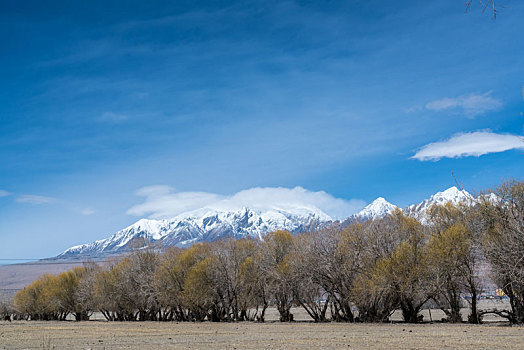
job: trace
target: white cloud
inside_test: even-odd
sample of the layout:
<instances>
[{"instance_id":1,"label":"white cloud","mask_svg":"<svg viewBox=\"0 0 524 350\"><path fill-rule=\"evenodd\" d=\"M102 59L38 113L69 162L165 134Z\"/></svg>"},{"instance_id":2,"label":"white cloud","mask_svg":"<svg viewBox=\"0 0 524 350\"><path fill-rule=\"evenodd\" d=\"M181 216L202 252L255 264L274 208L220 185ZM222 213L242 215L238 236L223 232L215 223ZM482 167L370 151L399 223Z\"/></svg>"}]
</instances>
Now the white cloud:
<instances>
[{"instance_id":1,"label":"white cloud","mask_svg":"<svg viewBox=\"0 0 524 350\"><path fill-rule=\"evenodd\" d=\"M139 216L149 215L152 218L165 218L175 216L181 213L201 208L213 203L220 201L223 197L216 194L203 192L175 192L173 188L161 185L159 186L150 186L139 189L136 194L140 196L146 197L144 203L134 206L127 211L128 214Z\"/></svg>"},{"instance_id":2,"label":"white cloud","mask_svg":"<svg viewBox=\"0 0 524 350\"><path fill-rule=\"evenodd\" d=\"M419 149L412 158L422 161L435 160L435 161L445 157L450 158L457 158L469 156L479 156L490 153L502 152L513 149L524 149L524 139L520 136L508 134L498 134L487 130L468 133L459 133L444 141L437 142L428 144Z\"/></svg>"},{"instance_id":3,"label":"white cloud","mask_svg":"<svg viewBox=\"0 0 524 350\"><path fill-rule=\"evenodd\" d=\"M304 208L317 209L336 219L344 218L356 212L365 206L365 202L353 199L349 200L337 198L323 191L315 192L307 190L301 187L289 188L278 187L274 188L267 187L263 188L257 187L241 191L232 195L222 195L205 192L176 192L170 186L148 186L137 191L137 195L146 197L144 203L136 205L129 209L126 213L138 216L148 216L152 218L169 218L185 212L205 208L220 210L237 210L246 207L256 210L266 210L272 208L290 209L295 208Z\"/></svg>"},{"instance_id":4,"label":"white cloud","mask_svg":"<svg viewBox=\"0 0 524 350\"><path fill-rule=\"evenodd\" d=\"M453 98L445 98L426 103L425 108L429 110L439 111L444 110L453 110L465 113L467 116L472 117L486 113L497 109L502 106L502 101L491 96L492 92L488 90L488 92L481 94L476 93L463 95Z\"/></svg>"},{"instance_id":5,"label":"white cloud","mask_svg":"<svg viewBox=\"0 0 524 350\"><path fill-rule=\"evenodd\" d=\"M3 197L11 195L11 193L5 190L0 190L0 197Z\"/></svg>"},{"instance_id":6,"label":"white cloud","mask_svg":"<svg viewBox=\"0 0 524 350\"><path fill-rule=\"evenodd\" d=\"M95 211L89 208L85 208L80 210L80 214L87 216L91 215L95 213Z\"/></svg>"},{"instance_id":7,"label":"white cloud","mask_svg":"<svg viewBox=\"0 0 524 350\"><path fill-rule=\"evenodd\" d=\"M44 204L54 202L55 200L54 198L36 195L21 195L16 198L16 201L20 203L39 204Z\"/></svg>"}]
</instances>

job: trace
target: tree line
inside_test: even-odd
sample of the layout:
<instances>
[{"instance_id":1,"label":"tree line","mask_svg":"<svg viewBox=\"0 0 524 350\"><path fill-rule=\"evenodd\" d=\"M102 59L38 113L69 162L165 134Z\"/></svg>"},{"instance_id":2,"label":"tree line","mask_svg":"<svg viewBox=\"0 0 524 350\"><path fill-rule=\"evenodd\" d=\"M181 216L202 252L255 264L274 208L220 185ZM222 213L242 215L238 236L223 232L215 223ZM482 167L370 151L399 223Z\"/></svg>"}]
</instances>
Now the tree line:
<instances>
[{"instance_id":1,"label":"tree line","mask_svg":"<svg viewBox=\"0 0 524 350\"><path fill-rule=\"evenodd\" d=\"M44 275L17 293L10 308L4 304L0 312L31 320L65 320L70 314L77 320L86 320L95 312L101 312L108 321L264 321L267 308L271 306L277 309L282 322L293 321L292 306L302 307L315 322L387 322L395 310L400 310L404 321L414 323L422 321L420 311L429 303L441 309L449 322L462 322L461 308L467 303L470 311L466 321L480 324L485 313L494 312L514 323L524 323L524 182L513 180L502 183L491 195L480 196L476 203L447 204L432 207L422 222L398 210L382 219L333 225L295 236L286 231L271 232L261 241L245 239L200 243L185 249L171 247L162 252L149 248L136 249L120 261L101 265L89 263L57 275ZM482 266L490 266L491 278L509 299L510 310L479 310L477 300L484 288Z\"/></svg>"}]
</instances>

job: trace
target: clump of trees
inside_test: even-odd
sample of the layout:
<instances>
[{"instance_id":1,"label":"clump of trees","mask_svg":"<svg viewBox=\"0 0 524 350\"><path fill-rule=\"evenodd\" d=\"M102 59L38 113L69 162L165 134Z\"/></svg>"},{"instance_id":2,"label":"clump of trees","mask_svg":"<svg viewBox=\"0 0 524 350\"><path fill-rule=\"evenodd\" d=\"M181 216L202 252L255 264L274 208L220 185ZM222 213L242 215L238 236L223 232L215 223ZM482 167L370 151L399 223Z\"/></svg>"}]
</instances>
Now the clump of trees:
<instances>
[{"instance_id":1,"label":"clump of trees","mask_svg":"<svg viewBox=\"0 0 524 350\"><path fill-rule=\"evenodd\" d=\"M481 241L485 230L478 214L478 207L461 203L457 206L447 203L448 204L432 207L429 214L431 237L428 242L428 252L434 280L434 293L431 298L447 316L449 321L454 322L462 321L460 310L463 306L464 299L468 302L471 311L467 318L470 323L480 323L480 317L477 305L477 299L481 292L482 286L479 274L481 265L484 260ZM471 297L466 299L462 298L464 293Z\"/></svg>"},{"instance_id":2,"label":"clump of trees","mask_svg":"<svg viewBox=\"0 0 524 350\"><path fill-rule=\"evenodd\" d=\"M87 275L89 271L86 267L77 267L57 275L45 274L33 283L17 293L14 299L17 312L23 317L35 320L65 320L70 313L79 321L88 319L93 310L89 306L81 297L80 288L81 282Z\"/></svg>"},{"instance_id":3,"label":"clump of trees","mask_svg":"<svg viewBox=\"0 0 524 350\"><path fill-rule=\"evenodd\" d=\"M16 314L12 300L13 299L8 296L0 295L0 320L4 320L11 321L12 317L12 316L17 315Z\"/></svg>"},{"instance_id":4,"label":"clump of trees","mask_svg":"<svg viewBox=\"0 0 524 350\"><path fill-rule=\"evenodd\" d=\"M507 318L513 323L524 324L524 182L519 182L515 180L510 180L500 185L495 191L496 199L487 195L481 207L486 226L486 235L484 241L485 253L493 271L493 279L509 298L512 310L496 311L499 315Z\"/></svg>"},{"instance_id":5,"label":"clump of trees","mask_svg":"<svg viewBox=\"0 0 524 350\"><path fill-rule=\"evenodd\" d=\"M495 194L483 196L481 202L455 205L449 203L431 208L423 223L399 210L381 219L347 225L338 224L296 236L286 231L271 232L261 241L244 239L195 244L188 249L170 248L161 253L149 248L136 249L120 261L103 267L91 263L55 276L45 275L19 292L14 299L14 308L20 317L37 320L65 320L70 314L77 320L87 320L95 310L111 321L264 321L267 307L275 306L282 322L293 321L292 306L302 307L315 322L387 322L395 310L400 310L405 322L415 323L423 320L419 312L429 303L436 305L445 313L449 322L463 322L461 310L467 302L471 311L467 318L470 323L480 323L483 314L494 311L514 323L524 323L524 182L508 181L496 189ZM477 299L482 290L480 267L487 262L491 267L494 280L509 298L511 310L478 310Z\"/></svg>"}]
</instances>

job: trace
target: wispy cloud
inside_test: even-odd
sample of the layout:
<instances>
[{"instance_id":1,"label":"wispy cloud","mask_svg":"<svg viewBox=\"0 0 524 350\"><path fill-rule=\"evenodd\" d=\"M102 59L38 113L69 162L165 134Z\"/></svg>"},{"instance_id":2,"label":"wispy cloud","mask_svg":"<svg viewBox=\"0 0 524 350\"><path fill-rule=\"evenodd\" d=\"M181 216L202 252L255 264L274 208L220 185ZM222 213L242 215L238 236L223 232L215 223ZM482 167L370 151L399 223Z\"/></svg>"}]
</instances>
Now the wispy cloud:
<instances>
[{"instance_id":1,"label":"wispy cloud","mask_svg":"<svg viewBox=\"0 0 524 350\"><path fill-rule=\"evenodd\" d=\"M80 214L87 216L92 215L96 212L92 209L88 208L84 208L84 209L79 210Z\"/></svg>"},{"instance_id":2,"label":"wispy cloud","mask_svg":"<svg viewBox=\"0 0 524 350\"><path fill-rule=\"evenodd\" d=\"M520 136L508 134L500 134L494 133L489 130L484 130L467 133L459 133L446 140L428 144L419 149L411 158L423 161L433 160L436 161L442 158L457 158L471 156L479 156L490 153L502 152L513 149L524 149L524 139Z\"/></svg>"},{"instance_id":3,"label":"wispy cloud","mask_svg":"<svg viewBox=\"0 0 524 350\"><path fill-rule=\"evenodd\" d=\"M429 102L424 106L428 110L438 111L447 110L453 110L464 114L469 117L473 117L484 114L491 111L499 109L502 105L502 101L496 98L492 97L492 90L481 94L475 93L460 96L452 98L448 97Z\"/></svg>"},{"instance_id":4,"label":"wispy cloud","mask_svg":"<svg viewBox=\"0 0 524 350\"><path fill-rule=\"evenodd\" d=\"M245 207L264 210L278 208L284 209L301 208L318 209L336 219L347 217L365 206L365 201L354 199L348 200L335 197L323 191L313 192L300 187L290 188L277 187L273 188L268 187L264 188L257 187L241 191L231 195L222 195L205 192L177 192L169 186L149 186L138 190L137 195L146 197L144 203L136 205L129 209L126 213L138 216L148 216L152 218L169 218L185 212L205 208L220 210L237 210Z\"/></svg>"},{"instance_id":5,"label":"wispy cloud","mask_svg":"<svg viewBox=\"0 0 524 350\"><path fill-rule=\"evenodd\" d=\"M20 195L16 198L16 202L22 203L37 204L45 204L53 202L57 199L54 198L36 195Z\"/></svg>"},{"instance_id":6,"label":"wispy cloud","mask_svg":"<svg viewBox=\"0 0 524 350\"><path fill-rule=\"evenodd\" d=\"M11 195L11 193L5 190L0 190L0 197L5 197Z\"/></svg>"}]
</instances>

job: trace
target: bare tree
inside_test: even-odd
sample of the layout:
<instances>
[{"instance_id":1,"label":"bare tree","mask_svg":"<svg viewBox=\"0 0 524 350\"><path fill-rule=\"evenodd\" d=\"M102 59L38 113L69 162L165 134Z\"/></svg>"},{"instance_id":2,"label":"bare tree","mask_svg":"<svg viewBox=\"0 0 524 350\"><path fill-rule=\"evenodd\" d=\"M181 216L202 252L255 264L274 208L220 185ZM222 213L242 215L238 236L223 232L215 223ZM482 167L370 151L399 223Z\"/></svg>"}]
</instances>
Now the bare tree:
<instances>
[{"instance_id":1,"label":"bare tree","mask_svg":"<svg viewBox=\"0 0 524 350\"><path fill-rule=\"evenodd\" d=\"M433 291L432 278L426 244L427 240L427 234L424 227L416 219L405 216L398 211L379 221L380 225L375 227L381 228L375 238L377 245L372 247L367 269L364 270L359 279L359 285L364 287L357 288L357 304L363 317L369 320L384 320L396 307L400 307L405 322L415 323L420 320L419 312L424 304L431 298Z\"/></svg>"},{"instance_id":2,"label":"bare tree","mask_svg":"<svg viewBox=\"0 0 524 350\"><path fill-rule=\"evenodd\" d=\"M153 285L155 289L155 293L158 300L162 307L160 319L166 321L173 320L182 321L186 321L188 317L186 309L183 303L182 293L184 289L184 285L187 272L183 263L182 255L187 254L188 250L183 250L175 247L171 247L164 252L160 259L159 266L154 276Z\"/></svg>"},{"instance_id":3,"label":"bare tree","mask_svg":"<svg viewBox=\"0 0 524 350\"><path fill-rule=\"evenodd\" d=\"M478 0L475 2L478 2L482 8L482 12L485 12L486 10L491 11L494 19L496 18L499 11L500 6L496 0ZM466 10L464 11L468 12L472 6L473 0L467 0L466 3Z\"/></svg>"},{"instance_id":4,"label":"bare tree","mask_svg":"<svg viewBox=\"0 0 524 350\"><path fill-rule=\"evenodd\" d=\"M14 305L12 296L4 295L0 294L0 320L11 321L11 318L15 313Z\"/></svg>"},{"instance_id":5,"label":"bare tree","mask_svg":"<svg viewBox=\"0 0 524 350\"><path fill-rule=\"evenodd\" d=\"M302 306L315 322L323 322L327 321L326 315L330 301L329 293L322 287L322 274L326 266L322 264L317 253L316 239L317 233L301 234L295 238L295 248L291 256L291 265L293 282L292 282L295 301Z\"/></svg>"},{"instance_id":6,"label":"bare tree","mask_svg":"<svg viewBox=\"0 0 524 350\"><path fill-rule=\"evenodd\" d=\"M459 322L463 320L460 311L462 304L462 293L467 292L472 297L468 300L472 313L467 317L470 323L480 323L477 307L477 298L481 290L479 271L480 264L483 259L481 248L481 240L483 229L478 220L477 207L462 203L456 206L450 203L446 204L434 206L429 211L429 218L432 237L428 245L428 250L434 274L435 292L433 298L436 303L445 313L451 322Z\"/></svg>"},{"instance_id":7,"label":"bare tree","mask_svg":"<svg viewBox=\"0 0 524 350\"><path fill-rule=\"evenodd\" d=\"M240 320L255 320L260 322L264 322L266 309L268 308L271 296L270 293L270 287L268 283L268 276L264 273L259 263L260 259L257 250L254 257L247 257L242 263L239 268L239 276L240 284L239 289L238 302L241 313Z\"/></svg>"},{"instance_id":8,"label":"bare tree","mask_svg":"<svg viewBox=\"0 0 524 350\"><path fill-rule=\"evenodd\" d=\"M392 215L362 224L364 237L363 242L365 242L357 276L352 293L353 299L359 311L359 320L366 322L382 322L387 321L398 305L398 299L396 294L391 292L389 288L384 288L383 284L379 283L380 275L376 274L377 264L381 261L390 257L400 242L397 225L398 218L401 214L400 211Z\"/></svg>"},{"instance_id":9,"label":"bare tree","mask_svg":"<svg viewBox=\"0 0 524 350\"><path fill-rule=\"evenodd\" d=\"M509 180L500 185L495 192L499 200L495 201L487 199L483 204L482 208L487 227L487 236L485 242L485 251L493 271L493 279L510 299L511 310L507 312L499 312L499 315L508 318L511 323L524 323L524 181Z\"/></svg>"},{"instance_id":10,"label":"bare tree","mask_svg":"<svg viewBox=\"0 0 524 350\"><path fill-rule=\"evenodd\" d=\"M290 262L291 254L294 248L293 236L287 231L275 231L267 235L261 244L257 257L257 261L267 282L270 286L271 294L275 301L275 303L280 315L280 321L284 322L293 321L293 316L290 311L294 300L292 280L292 271Z\"/></svg>"}]
</instances>

